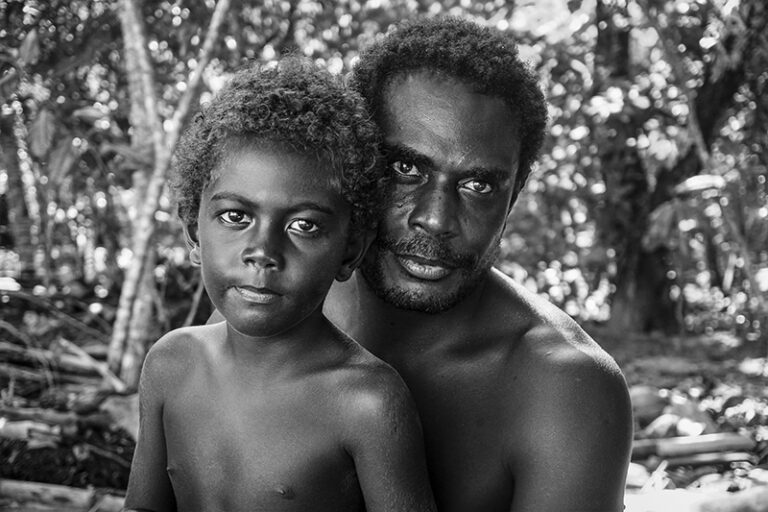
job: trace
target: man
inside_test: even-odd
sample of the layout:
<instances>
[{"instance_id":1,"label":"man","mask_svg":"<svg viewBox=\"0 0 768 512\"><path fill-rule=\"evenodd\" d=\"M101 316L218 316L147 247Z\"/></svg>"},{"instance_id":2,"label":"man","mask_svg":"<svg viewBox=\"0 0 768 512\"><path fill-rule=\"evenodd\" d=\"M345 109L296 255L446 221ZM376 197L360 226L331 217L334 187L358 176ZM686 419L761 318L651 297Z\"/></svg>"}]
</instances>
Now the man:
<instances>
[{"instance_id":1,"label":"man","mask_svg":"<svg viewBox=\"0 0 768 512\"><path fill-rule=\"evenodd\" d=\"M383 208L378 238L351 281L333 286L324 310L332 321L401 374L414 396L422 422L433 489L440 512L475 512L620 511L623 507L623 492L632 438L631 408L625 382L617 364L564 313L492 268L508 214L540 149L547 113L535 76L520 62L514 43L498 32L464 21L449 18L405 24L363 53L354 71L353 84L364 95L383 133L392 182Z\"/></svg>"}]
</instances>

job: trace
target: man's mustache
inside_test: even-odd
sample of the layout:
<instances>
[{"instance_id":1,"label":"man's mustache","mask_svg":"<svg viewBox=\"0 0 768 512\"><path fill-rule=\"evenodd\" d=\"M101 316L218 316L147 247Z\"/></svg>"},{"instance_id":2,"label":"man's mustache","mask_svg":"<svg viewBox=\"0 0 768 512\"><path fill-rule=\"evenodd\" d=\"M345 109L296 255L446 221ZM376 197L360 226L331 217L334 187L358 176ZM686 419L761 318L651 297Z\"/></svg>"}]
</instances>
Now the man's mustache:
<instances>
[{"instance_id":1,"label":"man's mustache","mask_svg":"<svg viewBox=\"0 0 768 512\"><path fill-rule=\"evenodd\" d=\"M375 243L382 249L401 255L417 256L425 259L436 260L445 265L457 268L471 268L476 264L476 259L473 255L460 253L454 250L447 244L437 239L423 235L415 235L408 238L397 240L386 237L378 237Z\"/></svg>"}]
</instances>

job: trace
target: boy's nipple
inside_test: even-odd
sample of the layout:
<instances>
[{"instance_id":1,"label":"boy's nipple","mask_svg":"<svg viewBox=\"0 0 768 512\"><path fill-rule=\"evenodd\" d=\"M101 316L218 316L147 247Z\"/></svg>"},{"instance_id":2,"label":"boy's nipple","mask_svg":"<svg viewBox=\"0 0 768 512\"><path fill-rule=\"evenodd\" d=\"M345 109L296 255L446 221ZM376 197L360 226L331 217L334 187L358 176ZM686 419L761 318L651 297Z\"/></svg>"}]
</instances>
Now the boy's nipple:
<instances>
[{"instance_id":1,"label":"boy's nipple","mask_svg":"<svg viewBox=\"0 0 768 512\"><path fill-rule=\"evenodd\" d=\"M282 499L290 500L295 497L295 493L290 486L280 484L276 488L276 492L280 495Z\"/></svg>"}]
</instances>

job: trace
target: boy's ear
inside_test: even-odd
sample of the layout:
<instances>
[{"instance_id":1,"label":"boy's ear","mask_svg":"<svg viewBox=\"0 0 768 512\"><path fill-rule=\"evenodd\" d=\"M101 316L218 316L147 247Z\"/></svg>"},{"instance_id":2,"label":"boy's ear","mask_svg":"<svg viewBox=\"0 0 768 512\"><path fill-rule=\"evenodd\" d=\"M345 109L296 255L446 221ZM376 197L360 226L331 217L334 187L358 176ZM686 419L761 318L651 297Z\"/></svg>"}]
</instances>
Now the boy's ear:
<instances>
[{"instance_id":1,"label":"boy's ear","mask_svg":"<svg viewBox=\"0 0 768 512\"><path fill-rule=\"evenodd\" d=\"M185 224L183 228L186 243L190 252L190 261L195 266L201 266L201 259L197 231L197 223L193 224Z\"/></svg>"},{"instance_id":2,"label":"boy's ear","mask_svg":"<svg viewBox=\"0 0 768 512\"><path fill-rule=\"evenodd\" d=\"M376 230L363 230L350 236L347 244L345 257L336 275L336 280L342 282L348 280L352 275L356 268L360 265L367 250L373 241L376 235Z\"/></svg>"}]
</instances>

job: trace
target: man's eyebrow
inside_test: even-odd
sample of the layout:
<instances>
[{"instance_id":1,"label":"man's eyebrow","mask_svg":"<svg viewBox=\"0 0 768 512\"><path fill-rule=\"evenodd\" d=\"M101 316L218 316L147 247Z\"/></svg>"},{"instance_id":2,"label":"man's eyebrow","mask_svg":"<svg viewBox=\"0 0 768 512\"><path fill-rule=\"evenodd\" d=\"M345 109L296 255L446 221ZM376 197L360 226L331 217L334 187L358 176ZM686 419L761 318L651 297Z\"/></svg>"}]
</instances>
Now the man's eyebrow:
<instances>
[{"instance_id":1,"label":"man's eyebrow","mask_svg":"<svg viewBox=\"0 0 768 512\"><path fill-rule=\"evenodd\" d=\"M487 181L492 181L500 183L512 179L512 173L509 171L499 167L492 167L488 168L484 167L473 167L463 173L468 177L481 179Z\"/></svg>"},{"instance_id":2,"label":"man's eyebrow","mask_svg":"<svg viewBox=\"0 0 768 512\"><path fill-rule=\"evenodd\" d=\"M386 160L390 162L402 159L420 166L429 166L434 167L435 165L431 158L403 144L384 144L384 151ZM465 170L461 173L464 177L471 178L476 178L500 183L512 179L510 171L500 167L486 167L476 166Z\"/></svg>"},{"instance_id":3,"label":"man's eyebrow","mask_svg":"<svg viewBox=\"0 0 768 512\"><path fill-rule=\"evenodd\" d=\"M384 143L383 151L387 161L391 161L403 159L418 165L433 165L433 161L428 157L412 148L402 144L390 144Z\"/></svg>"},{"instance_id":4,"label":"man's eyebrow","mask_svg":"<svg viewBox=\"0 0 768 512\"><path fill-rule=\"evenodd\" d=\"M220 201L231 201L240 203L253 208L257 208L259 206L252 201L238 193L229 191L221 191L212 195L209 202ZM313 210L330 215L336 215L338 212L328 205L321 204L311 201L305 201L290 205L290 211L309 210Z\"/></svg>"}]
</instances>

